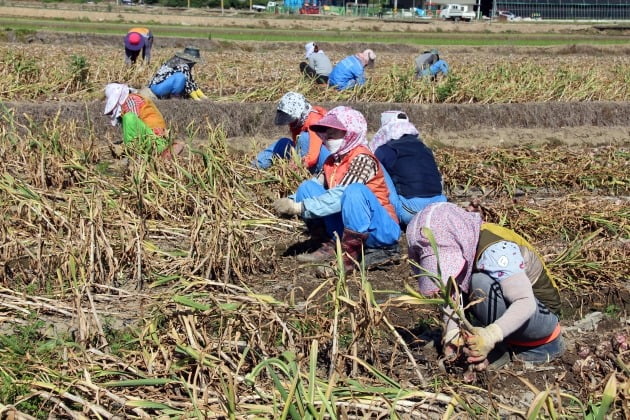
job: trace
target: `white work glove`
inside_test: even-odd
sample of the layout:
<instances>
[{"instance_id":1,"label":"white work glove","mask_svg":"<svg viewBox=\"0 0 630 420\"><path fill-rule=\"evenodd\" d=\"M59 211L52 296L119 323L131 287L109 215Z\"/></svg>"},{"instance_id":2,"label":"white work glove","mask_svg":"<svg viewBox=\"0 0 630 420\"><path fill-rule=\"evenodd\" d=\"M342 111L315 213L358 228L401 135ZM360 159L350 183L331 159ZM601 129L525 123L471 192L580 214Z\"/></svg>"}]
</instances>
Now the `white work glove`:
<instances>
[{"instance_id":1,"label":"white work glove","mask_svg":"<svg viewBox=\"0 0 630 420\"><path fill-rule=\"evenodd\" d=\"M303 212L303 207L302 203L299 203L289 198L281 198L277 200L273 203L274 209L278 215L291 216L295 215L299 215Z\"/></svg>"},{"instance_id":2,"label":"white work glove","mask_svg":"<svg viewBox=\"0 0 630 420\"><path fill-rule=\"evenodd\" d=\"M442 339L444 358L448 361L454 361L457 357L459 347L465 344L463 337L461 336L459 328L453 328L445 333Z\"/></svg>"},{"instance_id":3,"label":"white work glove","mask_svg":"<svg viewBox=\"0 0 630 420\"><path fill-rule=\"evenodd\" d=\"M467 353L468 356L467 361L470 363L477 363L482 362L487 358L488 354L495 346L495 345L503 340L503 333L501 329L498 325L493 323L484 328L478 327L474 327L472 333L466 337Z\"/></svg>"}]
</instances>

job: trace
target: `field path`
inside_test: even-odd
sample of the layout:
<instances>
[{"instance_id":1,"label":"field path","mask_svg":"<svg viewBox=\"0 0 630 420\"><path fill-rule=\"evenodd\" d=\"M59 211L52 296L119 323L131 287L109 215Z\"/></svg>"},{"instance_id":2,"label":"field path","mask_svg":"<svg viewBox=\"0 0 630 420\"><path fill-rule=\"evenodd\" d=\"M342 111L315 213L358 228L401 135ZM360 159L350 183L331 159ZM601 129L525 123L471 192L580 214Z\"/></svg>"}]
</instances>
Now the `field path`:
<instances>
[{"instance_id":1,"label":"field path","mask_svg":"<svg viewBox=\"0 0 630 420\"><path fill-rule=\"evenodd\" d=\"M630 111L630 102L586 102L582 103L540 103L518 104L440 104L424 105L373 103L356 103L352 105L362 112L370 123L369 131L376 131L381 112L394 106L407 112L420 130L426 142L466 148L493 146L506 147L525 144L543 144L592 145L613 144L624 145L630 143L630 123L626 117ZM255 142L265 144L284 134L284 129L273 124L274 107L266 103L197 102L186 100L159 100L158 105L162 112L167 115L172 133L181 138L186 138L186 129L189 125L207 121L210 125L201 124L197 137L206 139L208 126L223 125L235 148L249 150ZM6 103L20 124L31 122L42 123L56 117L61 120L90 121L90 126L97 138L119 135L102 114L102 103L98 101L88 102ZM325 102L324 106L331 107L336 104Z\"/></svg>"}]
</instances>

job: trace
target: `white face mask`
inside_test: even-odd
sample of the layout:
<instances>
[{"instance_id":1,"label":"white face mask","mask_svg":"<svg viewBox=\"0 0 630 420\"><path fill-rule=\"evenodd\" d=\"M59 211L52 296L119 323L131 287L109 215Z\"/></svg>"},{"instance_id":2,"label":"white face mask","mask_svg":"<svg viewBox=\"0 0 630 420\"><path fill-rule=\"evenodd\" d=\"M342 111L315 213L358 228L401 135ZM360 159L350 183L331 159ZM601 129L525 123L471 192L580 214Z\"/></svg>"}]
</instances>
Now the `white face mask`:
<instances>
[{"instance_id":1,"label":"white face mask","mask_svg":"<svg viewBox=\"0 0 630 420\"><path fill-rule=\"evenodd\" d=\"M330 139L326 140L325 145L329 151L333 154L337 152L343 143L344 139L345 138L340 138L342 139Z\"/></svg>"}]
</instances>

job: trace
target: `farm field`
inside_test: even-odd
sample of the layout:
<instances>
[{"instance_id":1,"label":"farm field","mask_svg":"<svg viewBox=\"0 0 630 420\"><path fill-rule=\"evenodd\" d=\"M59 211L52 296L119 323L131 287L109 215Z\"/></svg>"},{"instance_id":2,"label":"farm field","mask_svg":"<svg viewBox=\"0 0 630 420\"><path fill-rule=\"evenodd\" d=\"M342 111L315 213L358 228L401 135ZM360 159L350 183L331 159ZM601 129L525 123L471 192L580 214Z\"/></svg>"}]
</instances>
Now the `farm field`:
<instances>
[{"instance_id":1,"label":"farm field","mask_svg":"<svg viewBox=\"0 0 630 420\"><path fill-rule=\"evenodd\" d=\"M437 47L453 69L451 77L432 83L413 79L412 58L429 46L417 42L329 41L320 43L333 61L368 47L377 52L377 62L365 87L341 93L303 81L296 70L304 49L302 40L263 41L278 29L302 27L304 20L235 18L218 28L260 30L244 42L195 35L197 28L169 21L169 36L160 36L158 23L152 63L129 68L123 64L119 30L131 17L122 11L116 22L98 21L99 33L71 29L85 23L85 18L68 16L65 28L32 29L28 13L16 13L9 24L2 5L0 19L6 27L0 38L0 203L2 214L0 269L0 417L29 418L579 418L630 417L630 285L630 119L630 45L615 34L593 34L587 25L510 25L505 36L526 41L501 44L468 44L469 37L483 39L484 30L458 24L472 35L422 26L429 40L448 39ZM500 371L479 373L472 384L464 381L462 364L439 367L439 313L434 306L398 302L414 284L407 258L378 268L321 280L314 275L314 267L298 264L294 254L311 246L301 221L275 217L271 203L292 192L307 173L301 166L281 162L265 173L249 166L257 151L285 132L272 124L277 100L288 90L297 90L319 105L349 104L366 114L371 135L378 127L380 111L405 109L435 153L449 199L463 205L479 199L489 220L514 228L537 247L556 276L563 300L563 326L568 349L562 358L540 367L514 362ZM117 143L121 133L102 114L104 85L117 80L141 89L162 62L189 43L200 47L205 61L194 68L194 76L210 99L156 101L171 128L171 134L189 147L172 163L127 153ZM367 31L375 27L394 40L390 23L368 22ZM551 44L535 43L552 32L558 35ZM406 239L399 240L405 256Z\"/></svg>"}]
</instances>

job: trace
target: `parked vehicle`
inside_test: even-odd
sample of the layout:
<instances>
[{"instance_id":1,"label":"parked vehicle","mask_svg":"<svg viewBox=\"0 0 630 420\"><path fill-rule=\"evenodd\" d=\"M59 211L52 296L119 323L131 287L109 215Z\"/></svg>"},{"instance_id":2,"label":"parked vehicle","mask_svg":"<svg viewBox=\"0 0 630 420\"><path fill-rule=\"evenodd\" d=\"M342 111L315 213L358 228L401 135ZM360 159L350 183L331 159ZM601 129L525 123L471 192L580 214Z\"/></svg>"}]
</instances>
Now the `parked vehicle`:
<instances>
[{"instance_id":1,"label":"parked vehicle","mask_svg":"<svg viewBox=\"0 0 630 420\"><path fill-rule=\"evenodd\" d=\"M513 13L508 11L500 11L498 12L498 16L499 18L503 17L507 19L509 21L517 21L522 19L521 17L517 16Z\"/></svg>"},{"instance_id":2,"label":"parked vehicle","mask_svg":"<svg viewBox=\"0 0 630 420\"><path fill-rule=\"evenodd\" d=\"M266 6L262 5L254 5L253 4L252 9L259 12L262 12L266 10Z\"/></svg>"},{"instance_id":3,"label":"parked vehicle","mask_svg":"<svg viewBox=\"0 0 630 420\"><path fill-rule=\"evenodd\" d=\"M299 14L319 14L320 10L319 6L315 5L312 5L305 3L302 8L299 9Z\"/></svg>"},{"instance_id":4,"label":"parked vehicle","mask_svg":"<svg viewBox=\"0 0 630 420\"><path fill-rule=\"evenodd\" d=\"M439 16L441 19L458 21L461 20L468 21L472 21L476 16L475 12L468 9L468 6L457 4L449 4L441 10Z\"/></svg>"},{"instance_id":5,"label":"parked vehicle","mask_svg":"<svg viewBox=\"0 0 630 420\"><path fill-rule=\"evenodd\" d=\"M274 12L278 12L279 8L282 6L282 2L270 1L269 1L266 6L266 10L269 11Z\"/></svg>"}]
</instances>

